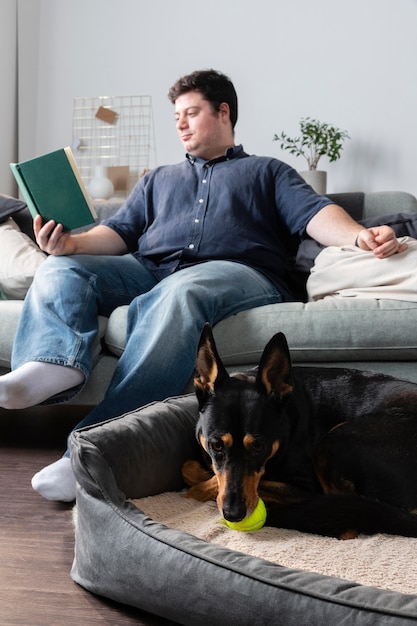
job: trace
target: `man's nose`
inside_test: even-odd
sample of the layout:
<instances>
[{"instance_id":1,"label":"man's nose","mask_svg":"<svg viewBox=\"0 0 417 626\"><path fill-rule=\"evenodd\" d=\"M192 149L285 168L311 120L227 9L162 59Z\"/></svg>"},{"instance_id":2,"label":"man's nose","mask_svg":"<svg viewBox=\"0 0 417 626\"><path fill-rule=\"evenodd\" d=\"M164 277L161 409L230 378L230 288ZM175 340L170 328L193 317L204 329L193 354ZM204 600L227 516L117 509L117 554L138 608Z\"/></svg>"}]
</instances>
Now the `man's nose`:
<instances>
[{"instance_id":1,"label":"man's nose","mask_svg":"<svg viewBox=\"0 0 417 626\"><path fill-rule=\"evenodd\" d=\"M182 129L186 127L187 125L187 120L185 116L180 116L177 120L176 127L177 125L177 129Z\"/></svg>"}]
</instances>

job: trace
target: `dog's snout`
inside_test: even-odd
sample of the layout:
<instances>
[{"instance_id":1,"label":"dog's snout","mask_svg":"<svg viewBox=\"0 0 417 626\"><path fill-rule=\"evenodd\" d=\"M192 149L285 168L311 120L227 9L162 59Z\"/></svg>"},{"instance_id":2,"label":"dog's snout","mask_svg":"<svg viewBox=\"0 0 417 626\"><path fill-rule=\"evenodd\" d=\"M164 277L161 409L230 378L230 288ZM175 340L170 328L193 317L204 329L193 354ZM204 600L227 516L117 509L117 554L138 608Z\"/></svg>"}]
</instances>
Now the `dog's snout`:
<instances>
[{"instance_id":1,"label":"dog's snout","mask_svg":"<svg viewBox=\"0 0 417 626\"><path fill-rule=\"evenodd\" d=\"M247 510L245 502L240 499L236 497L231 497L228 501L224 501L222 506L222 510L223 516L226 520L235 523L241 521L245 518L247 514Z\"/></svg>"}]
</instances>

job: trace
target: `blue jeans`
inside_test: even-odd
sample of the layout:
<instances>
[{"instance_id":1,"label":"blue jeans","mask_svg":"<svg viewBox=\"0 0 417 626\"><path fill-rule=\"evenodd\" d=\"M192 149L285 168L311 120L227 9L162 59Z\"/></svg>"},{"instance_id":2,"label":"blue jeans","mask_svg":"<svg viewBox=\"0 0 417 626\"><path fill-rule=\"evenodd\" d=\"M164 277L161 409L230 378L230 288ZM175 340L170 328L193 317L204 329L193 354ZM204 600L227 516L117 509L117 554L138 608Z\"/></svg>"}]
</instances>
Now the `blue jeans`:
<instances>
[{"instance_id":1,"label":"blue jeans","mask_svg":"<svg viewBox=\"0 0 417 626\"><path fill-rule=\"evenodd\" d=\"M80 255L68 257L50 257L38 270L33 284L26 297L14 345L12 364L14 369L28 361L41 361L79 368L88 377L92 368L92 345L97 332L97 315L109 315L117 306L129 304L126 348L118 363L104 399L75 427L79 428L96 423L138 408L148 403L180 394L194 370L197 345L202 327L207 321L214 325L221 320L240 311L266 304L281 302L282 298L274 284L261 273L243 264L229 261L211 261L191 266L171 274L159 282L140 262L130 255L117 257Z\"/></svg>"}]
</instances>

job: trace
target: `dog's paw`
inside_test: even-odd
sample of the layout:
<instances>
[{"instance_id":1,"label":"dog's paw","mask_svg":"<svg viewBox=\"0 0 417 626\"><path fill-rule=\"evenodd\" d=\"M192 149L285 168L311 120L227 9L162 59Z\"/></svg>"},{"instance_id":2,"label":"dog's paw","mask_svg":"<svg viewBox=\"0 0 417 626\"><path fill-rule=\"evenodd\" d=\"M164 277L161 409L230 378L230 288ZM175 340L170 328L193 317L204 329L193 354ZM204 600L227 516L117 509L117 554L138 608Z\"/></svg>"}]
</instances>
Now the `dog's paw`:
<instances>
[{"instance_id":1,"label":"dog's paw","mask_svg":"<svg viewBox=\"0 0 417 626\"><path fill-rule=\"evenodd\" d=\"M191 498L201 502L211 501L217 499L218 491L218 482L216 477L212 476L209 480L194 485L187 490L183 495L187 498Z\"/></svg>"},{"instance_id":2,"label":"dog's paw","mask_svg":"<svg viewBox=\"0 0 417 626\"><path fill-rule=\"evenodd\" d=\"M199 462L195 460L188 460L183 464L182 469L182 473L184 481L190 487L209 480L213 477L213 472L206 467L205 467Z\"/></svg>"},{"instance_id":3,"label":"dog's paw","mask_svg":"<svg viewBox=\"0 0 417 626\"><path fill-rule=\"evenodd\" d=\"M182 471L183 478L186 485L190 487L184 494L185 497L194 499L203 502L216 499L218 492L218 482L212 471L201 465L201 463L195 460L188 460L183 464Z\"/></svg>"}]
</instances>

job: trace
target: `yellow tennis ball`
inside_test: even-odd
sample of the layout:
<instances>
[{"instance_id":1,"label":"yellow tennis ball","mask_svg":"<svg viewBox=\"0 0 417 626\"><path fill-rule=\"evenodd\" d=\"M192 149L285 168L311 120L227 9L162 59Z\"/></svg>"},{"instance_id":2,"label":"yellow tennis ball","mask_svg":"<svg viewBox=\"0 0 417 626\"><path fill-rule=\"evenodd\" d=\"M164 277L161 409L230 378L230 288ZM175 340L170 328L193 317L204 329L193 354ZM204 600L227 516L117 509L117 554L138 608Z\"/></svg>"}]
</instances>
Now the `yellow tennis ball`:
<instances>
[{"instance_id":1,"label":"yellow tennis ball","mask_svg":"<svg viewBox=\"0 0 417 626\"><path fill-rule=\"evenodd\" d=\"M264 525L266 521L267 515L265 504L261 498L259 497L257 505L252 514L248 517L239 522L234 523L226 520L225 521L226 526L234 530L243 531L247 532L260 530Z\"/></svg>"}]
</instances>

